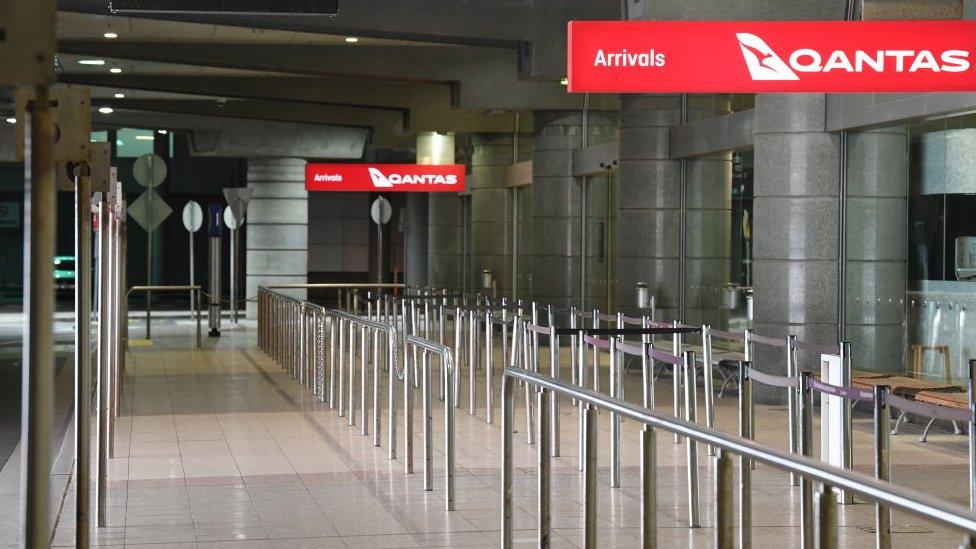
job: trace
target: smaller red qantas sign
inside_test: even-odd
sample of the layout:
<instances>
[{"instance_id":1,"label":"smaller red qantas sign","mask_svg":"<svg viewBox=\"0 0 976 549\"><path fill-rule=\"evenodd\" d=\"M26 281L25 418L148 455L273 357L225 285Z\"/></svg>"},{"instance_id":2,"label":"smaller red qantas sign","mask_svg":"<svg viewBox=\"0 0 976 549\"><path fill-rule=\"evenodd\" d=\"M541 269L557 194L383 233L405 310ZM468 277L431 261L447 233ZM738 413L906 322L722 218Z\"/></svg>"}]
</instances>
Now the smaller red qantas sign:
<instances>
[{"instance_id":1,"label":"smaller red qantas sign","mask_svg":"<svg viewBox=\"0 0 976 549\"><path fill-rule=\"evenodd\" d=\"M976 21L781 22L675 22L584 21L568 23L568 88L570 92L625 93L683 92L923 92L976 91Z\"/></svg>"},{"instance_id":2,"label":"smaller red qantas sign","mask_svg":"<svg viewBox=\"0 0 976 549\"><path fill-rule=\"evenodd\" d=\"M371 191L394 192L457 192L465 190L465 165L372 164L336 164L308 163L306 167L306 191L343 191L354 192Z\"/></svg>"}]
</instances>

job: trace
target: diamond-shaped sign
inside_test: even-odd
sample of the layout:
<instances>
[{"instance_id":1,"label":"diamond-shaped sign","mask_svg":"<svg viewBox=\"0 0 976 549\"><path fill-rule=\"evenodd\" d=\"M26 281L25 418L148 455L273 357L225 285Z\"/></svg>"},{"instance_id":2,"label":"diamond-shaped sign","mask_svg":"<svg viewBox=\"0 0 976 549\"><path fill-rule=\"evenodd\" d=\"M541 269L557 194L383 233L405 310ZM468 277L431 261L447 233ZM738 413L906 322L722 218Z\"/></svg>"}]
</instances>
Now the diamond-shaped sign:
<instances>
[{"instance_id":1,"label":"diamond-shaped sign","mask_svg":"<svg viewBox=\"0 0 976 549\"><path fill-rule=\"evenodd\" d=\"M245 218L247 206L253 194L253 188L224 188L223 193L231 211L232 219L236 225L230 228L235 229L241 226Z\"/></svg>"},{"instance_id":2,"label":"diamond-shaped sign","mask_svg":"<svg viewBox=\"0 0 976 549\"><path fill-rule=\"evenodd\" d=\"M172 210L160 196L150 189L141 194L136 200L129 204L127 209L130 216L143 228L148 232L153 231L172 213Z\"/></svg>"}]
</instances>

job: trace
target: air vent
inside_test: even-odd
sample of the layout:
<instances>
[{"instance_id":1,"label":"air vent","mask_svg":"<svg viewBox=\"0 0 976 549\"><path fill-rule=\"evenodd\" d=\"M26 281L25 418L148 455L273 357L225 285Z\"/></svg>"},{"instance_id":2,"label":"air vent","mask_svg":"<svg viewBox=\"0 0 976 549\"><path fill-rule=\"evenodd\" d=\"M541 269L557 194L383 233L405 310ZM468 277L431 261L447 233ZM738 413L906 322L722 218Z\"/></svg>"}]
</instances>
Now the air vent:
<instances>
[{"instance_id":1,"label":"air vent","mask_svg":"<svg viewBox=\"0 0 976 549\"><path fill-rule=\"evenodd\" d=\"M201 14L243 14L282 15L297 14L336 15L338 11L338 0L278 0L271 2L264 0L110 0L108 4L109 10L113 13L163 13L174 14L178 13Z\"/></svg>"}]
</instances>

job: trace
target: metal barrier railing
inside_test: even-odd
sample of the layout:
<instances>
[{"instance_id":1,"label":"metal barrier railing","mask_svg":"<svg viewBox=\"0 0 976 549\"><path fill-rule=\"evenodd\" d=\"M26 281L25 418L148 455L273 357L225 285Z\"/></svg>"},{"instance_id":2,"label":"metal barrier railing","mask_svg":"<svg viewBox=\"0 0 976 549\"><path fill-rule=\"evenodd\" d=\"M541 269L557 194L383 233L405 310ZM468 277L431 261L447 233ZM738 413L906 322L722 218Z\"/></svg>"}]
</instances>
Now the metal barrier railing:
<instances>
[{"instance_id":1,"label":"metal barrier railing","mask_svg":"<svg viewBox=\"0 0 976 549\"><path fill-rule=\"evenodd\" d=\"M539 404L537 408L540 432L538 452L537 522L539 547L547 547L550 537L550 493L549 476L551 459L546 434L551 427L549 400L555 393L576 399L582 406L585 417L584 459L584 547L596 547L596 483L597 447L596 410L603 409L644 424L641 434L641 547L652 547L656 545L655 488L655 429L661 429L718 448L715 464L715 547L732 548L734 541L734 473L731 460L733 454L740 457L740 497L750 484L748 462L756 461L801 477L802 524L808 525L802 537L804 547L813 547L814 501L812 483L819 482L821 487L816 496L819 549L837 548L837 510L833 489L859 494L877 503L880 509L898 508L944 525L966 532L965 547L976 547L976 514L958 505L932 498L924 494L852 471L824 465L810 458L763 447L746 438L733 436L684 420L666 416L654 411L524 369L510 367L504 371L502 381L502 459L501 546L507 548L513 546L513 387L516 380L535 387ZM740 545L748 546L751 509L744 507L740 509ZM807 429L800 440L809 441ZM743 377L749 378L744 365ZM813 401L807 396L801 403Z\"/></svg>"},{"instance_id":2,"label":"metal barrier railing","mask_svg":"<svg viewBox=\"0 0 976 549\"><path fill-rule=\"evenodd\" d=\"M394 323L385 323L338 310L331 310L260 287L258 296L259 346L305 387L312 389L322 402L328 401L330 409L338 409L338 415L347 417L349 427L356 424L357 382L360 432L364 436L370 435L368 401L372 402L372 441L374 446L380 446L381 437L380 388L382 373L379 365L384 359L388 382L387 409L389 459L397 458L396 427L397 423L396 380L403 380L404 438L404 461L406 474L414 473L413 460L413 389L418 386L422 390L423 474L425 490L433 490L433 441L431 415L432 392L430 374L430 355L438 355L445 379L457 379L453 348L412 334L402 335ZM446 383L444 387L445 477L447 510L454 510L454 383ZM416 386L410 374L420 371L421 382ZM402 344L403 370L398 370L400 345ZM372 394L369 398L370 370ZM419 351L420 361L415 356L415 350ZM330 365L326 370L326 354ZM357 353L357 331L359 348Z\"/></svg>"},{"instance_id":3,"label":"metal barrier railing","mask_svg":"<svg viewBox=\"0 0 976 549\"><path fill-rule=\"evenodd\" d=\"M197 285L152 285L148 286L134 286L129 288L126 292L124 298L125 309L128 310L128 304L129 296L135 292L146 292L148 294L154 291L179 292L191 291L192 299L195 304L196 320L197 327L196 336L196 346L198 349L202 348L202 339L201 318L202 314L201 303L201 286ZM151 337L150 325L151 321L149 300L147 298L146 321L146 333L147 339ZM128 347L129 336L128 338L129 328L128 318L126 316L125 334L126 332L126 347Z\"/></svg>"}]
</instances>

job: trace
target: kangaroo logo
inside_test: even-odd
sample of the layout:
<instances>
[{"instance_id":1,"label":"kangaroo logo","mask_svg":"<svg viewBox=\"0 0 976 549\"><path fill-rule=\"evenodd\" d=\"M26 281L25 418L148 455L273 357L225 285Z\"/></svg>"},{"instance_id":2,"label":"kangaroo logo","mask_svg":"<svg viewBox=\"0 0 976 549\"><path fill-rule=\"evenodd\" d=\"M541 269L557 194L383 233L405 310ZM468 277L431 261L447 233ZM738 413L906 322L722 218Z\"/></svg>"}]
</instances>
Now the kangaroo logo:
<instances>
[{"instance_id":1,"label":"kangaroo logo","mask_svg":"<svg viewBox=\"0 0 976 549\"><path fill-rule=\"evenodd\" d=\"M747 33L736 33L742 53L751 77L755 81L795 81L800 79L797 75L762 39L755 35Z\"/></svg>"},{"instance_id":2,"label":"kangaroo logo","mask_svg":"<svg viewBox=\"0 0 976 549\"><path fill-rule=\"evenodd\" d=\"M368 171L374 187L379 188L392 188L393 184L384 174L377 169L369 166Z\"/></svg>"}]
</instances>

